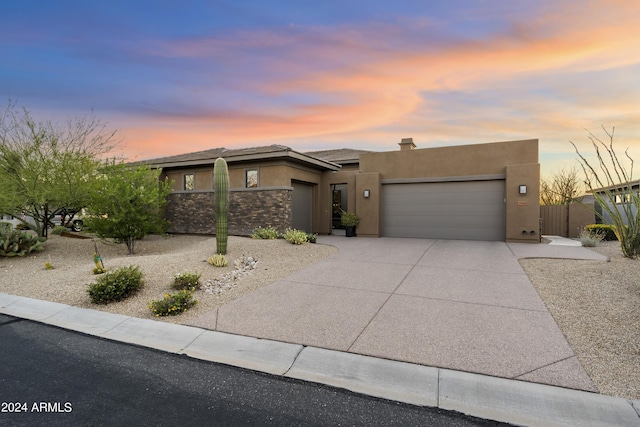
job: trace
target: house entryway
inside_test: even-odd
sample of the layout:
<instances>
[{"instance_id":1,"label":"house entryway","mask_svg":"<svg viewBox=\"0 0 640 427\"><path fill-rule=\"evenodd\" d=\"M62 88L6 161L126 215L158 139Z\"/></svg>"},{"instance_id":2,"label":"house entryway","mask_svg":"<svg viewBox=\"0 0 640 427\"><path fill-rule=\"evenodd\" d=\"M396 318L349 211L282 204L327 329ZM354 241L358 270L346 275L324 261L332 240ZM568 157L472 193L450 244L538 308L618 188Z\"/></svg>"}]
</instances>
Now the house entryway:
<instances>
[{"instance_id":1,"label":"house entryway","mask_svg":"<svg viewBox=\"0 0 640 427\"><path fill-rule=\"evenodd\" d=\"M345 182L344 184L331 184L332 204L332 223L331 232L335 235L345 235L345 227L341 223L341 211L348 211L348 205L347 192L348 186Z\"/></svg>"}]
</instances>

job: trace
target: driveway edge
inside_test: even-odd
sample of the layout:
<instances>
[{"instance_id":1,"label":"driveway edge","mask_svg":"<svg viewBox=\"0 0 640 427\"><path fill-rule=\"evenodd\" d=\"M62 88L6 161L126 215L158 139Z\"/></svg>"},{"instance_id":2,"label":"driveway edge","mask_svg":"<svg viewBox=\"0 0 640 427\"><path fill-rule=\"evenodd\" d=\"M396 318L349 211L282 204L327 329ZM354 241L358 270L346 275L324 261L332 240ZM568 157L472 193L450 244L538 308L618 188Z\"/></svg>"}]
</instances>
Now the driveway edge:
<instances>
[{"instance_id":1,"label":"driveway edge","mask_svg":"<svg viewBox=\"0 0 640 427\"><path fill-rule=\"evenodd\" d=\"M571 426L576 425L640 426L639 402L576 390L443 369L293 344L210 331L199 328L135 318L29 298L0 293L0 313L104 338L189 356L195 358L328 385L372 396L420 406L426 406L461 412L476 417L521 425Z\"/></svg>"}]
</instances>

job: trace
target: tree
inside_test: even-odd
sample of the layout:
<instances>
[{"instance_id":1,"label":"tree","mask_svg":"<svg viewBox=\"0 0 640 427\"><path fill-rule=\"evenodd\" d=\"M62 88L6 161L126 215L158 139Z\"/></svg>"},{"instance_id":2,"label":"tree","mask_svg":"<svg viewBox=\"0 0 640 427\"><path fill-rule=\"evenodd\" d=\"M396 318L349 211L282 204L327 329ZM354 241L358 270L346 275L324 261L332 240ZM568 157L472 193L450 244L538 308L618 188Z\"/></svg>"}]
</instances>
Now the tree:
<instances>
[{"instance_id":1,"label":"tree","mask_svg":"<svg viewBox=\"0 0 640 427\"><path fill-rule=\"evenodd\" d=\"M151 233L165 233L169 224L163 217L163 209L166 203L166 198L171 192L171 184L167 179L163 181L159 179L161 173L161 169L152 169L147 165L135 166L113 162L104 166L91 194L91 199L86 211L85 223L102 239L112 239L117 243L125 243L129 253L133 255L136 241Z\"/></svg>"},{"instance_id":2,"label":"tree","mask_svg":"<svg viewBox=\"0 0 640 427\"><path fill-rule=\"evenodd\" d=\"M575 202L580 202L584 193L584 186L582 181L579 177L579 170L575 167L568 170L563 169L557 173L552 175L546 179L542 179L540 183L540 205L563 205Z\"/></svg>"},{"instance_id":3,"label":"tree","mask_svg":"<svg viewBox=\"0 0 640 427\"><path fill-rule=\"evenodd\" d=\"M633 168L634 162L628 153L628 148L625 152L626 161L618 156L613 146L615 127L609 132L602 127L609 140L607 144L592 133L588 131L590 140L596 156L596 163L592 163L580 153L576 145L570 141L579 157L580 163L586 178L586 184L600 208L609 215L613 224L615 233L620 243L623 256L630 258L636 258L640 253L640 213L638 209L640 205L640 195L633 190ZM606 221L603 212L594 211L601 220Z\"/></svg>"},{"instance_id":4,"label":"tree","mask_svg":"<svg viewBox=\"0 0 640 427\"><path fill-rule=\"evenodd\" d=\"M23 221L25 225L33 229L41 236L46 236L48 227L55 212L61 210L67 211L70 218L87 205L89 189L99 164L98 157L110 151L117 144L114 140L115 132L107 132L105 126L91 115L79 118L70 119L63 125L47 121L36 121L26 109L17 109L14 103L9 102L6 108L0 111L0 213L11 215Z\"/></svg>"}]
</instances>

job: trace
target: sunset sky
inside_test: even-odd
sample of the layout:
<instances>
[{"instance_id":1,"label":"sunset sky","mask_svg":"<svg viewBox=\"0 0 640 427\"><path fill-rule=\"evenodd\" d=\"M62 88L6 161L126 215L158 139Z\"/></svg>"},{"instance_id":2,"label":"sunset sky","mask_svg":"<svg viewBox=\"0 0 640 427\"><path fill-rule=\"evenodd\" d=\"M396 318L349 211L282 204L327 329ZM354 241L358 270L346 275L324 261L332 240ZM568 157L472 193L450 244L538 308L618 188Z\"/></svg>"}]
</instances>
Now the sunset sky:
<instances>
[{"instance_id":1,"label":"sunset sky","mask_svg":"<svg viewBox=\"0 0 640 427\"><path fill-rule=\"evenodd\" d=\"M91 113L117 131L123 142L120 151L132 161L223 146L228 148L280 144L302 151L349 147L373 150L396 150L402 137L412 137L419 148L536 138L540 140L540 159L543 175L574 165L576 157L569 139L589 151L586 129L604 137L601 126L616 128L616 145L640 161L640 2L636 0L594 0L378 1L374 0L308 1L236 0L176 1L36 1L4 2L0 14L0 97L28 108L36 118L59 120Z\"/></svg>"}]
</instances>

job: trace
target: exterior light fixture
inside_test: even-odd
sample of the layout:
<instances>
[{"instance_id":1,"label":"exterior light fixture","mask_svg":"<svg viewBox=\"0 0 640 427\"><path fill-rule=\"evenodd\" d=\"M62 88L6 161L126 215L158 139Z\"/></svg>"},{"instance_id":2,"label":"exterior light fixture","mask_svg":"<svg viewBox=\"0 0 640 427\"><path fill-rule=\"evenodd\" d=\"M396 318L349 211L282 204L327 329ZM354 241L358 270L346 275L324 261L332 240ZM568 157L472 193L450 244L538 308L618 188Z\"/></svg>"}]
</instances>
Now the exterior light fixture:
<instances>
[{"instance_id":1,"label":"exterior light fixture","mask_svg":"<svg viewBox=\"0 0 640 427\"><path fill-rule=\"evenodd\" d=\"M370 196L370 190L366 189L365 189L363 194L364 198L369 198Z\"/></svg>"},{"instance_id":2,"label":"exterior light fixture","mask_svg":"<svg viewBox=\"0 0 640 427\"><path fill-rule=\"evenodd\" d=\"M527 186L525 185L520 185L519 188L519 194L524 195L528 194L527 193Z\"/></svg>"}]
</instances>

